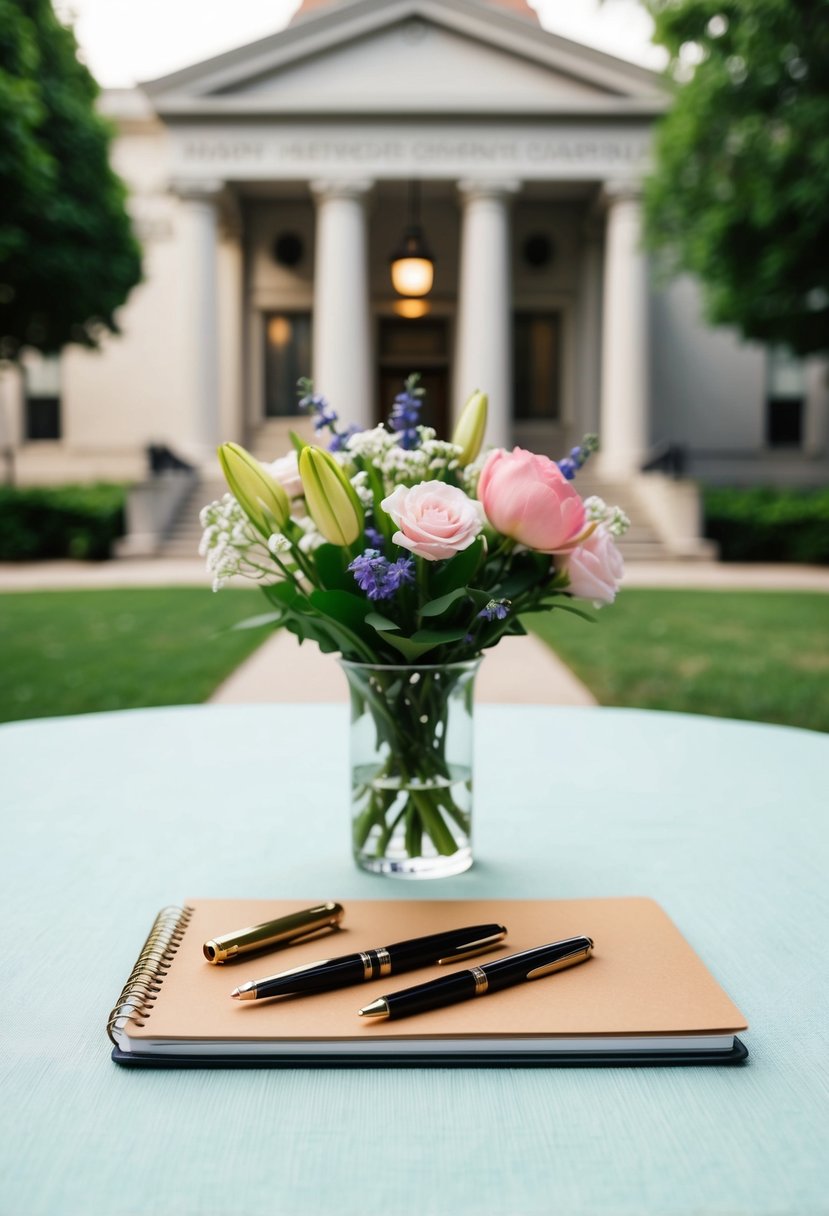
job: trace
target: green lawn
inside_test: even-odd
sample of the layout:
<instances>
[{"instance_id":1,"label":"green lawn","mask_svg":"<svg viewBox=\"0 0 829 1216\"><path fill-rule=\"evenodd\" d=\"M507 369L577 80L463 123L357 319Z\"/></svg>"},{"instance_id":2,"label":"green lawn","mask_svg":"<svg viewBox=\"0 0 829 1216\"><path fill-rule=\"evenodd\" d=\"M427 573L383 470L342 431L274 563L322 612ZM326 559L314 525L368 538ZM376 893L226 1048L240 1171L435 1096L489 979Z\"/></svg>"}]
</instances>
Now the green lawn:
<instances>
[{"instance_id":1,"label":"green lawn","mask_svg":"<svg viewBox=\"0 0 829 1216\"><path fill-rule=\"evenodd\" d=\"M107 710L204 701L229 673L265 639L263 630L230 631L231 625L268 609L258 589L227 589L216 595L206 589L192 588L29 592L0 594L0 721Z\"/></svg>"},{"instance_id":2,"label":"green lawn","mask_svg":"<svg viewBox=\"0 0 829 1216\"><path fill-rule=\"evenodd\" d=\"M692 712L788 724L829 732L829 596L814 593L633 590L623 591L615 605L597 612L594 626L561 612L528 619L528 624L554 647L603 704ZM260 592L254 588L213 594L205 588L138 589L0 594L0 721L134 707L201 702L265 638L262 630L232 632L231 625L267 609Z\"/></svg>"},{"instance_id":3,"label":"green lawn","mask_svg":"<svg viewBox=\"0 0 829 1216\"><path fill-rule=\"evenodd\" d=\"M601 704L688 712L785 724L829 732L829 596L817 593L623 589L615 604L596 612L596 625L588 624L569 614L558 612L526 619L528 625L551 646L593 692Z\"/></svg>"}]
</instances>

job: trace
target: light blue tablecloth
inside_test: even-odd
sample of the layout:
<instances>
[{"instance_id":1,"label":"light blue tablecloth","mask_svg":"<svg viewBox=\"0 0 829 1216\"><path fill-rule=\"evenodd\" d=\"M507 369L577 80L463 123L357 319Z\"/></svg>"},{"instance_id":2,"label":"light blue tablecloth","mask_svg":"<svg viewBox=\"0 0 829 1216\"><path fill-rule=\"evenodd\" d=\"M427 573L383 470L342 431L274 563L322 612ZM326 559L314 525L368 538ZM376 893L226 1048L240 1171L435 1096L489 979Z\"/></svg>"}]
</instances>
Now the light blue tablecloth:
<instances>
[{"instance_id":1,"label":"light blue tablecloth","mask_svg":"<svg viewBox=\"0 0 829 1216\"><path fill-rule=\"evenodd\" d=\"M827 1158L826 801L829 736L679 715L610 710L486 707L477 710L476 866L464 876L438 882L402 883L361 874L351 864L346 789L346 709L307 705L141 711L19 724L0 728L0 787L3 804L3 1050L0 1212L115 1216L273 1212L301 1216L389 1214L518 1216L752 1214L804 1216L829 1212ZM646 894L659 900L751 1022L745 1068L567 1070L136 1072L112 1065L103 1024L159 907L190 897L372 898L569 897Z\"/></svg>"}]
</instances>

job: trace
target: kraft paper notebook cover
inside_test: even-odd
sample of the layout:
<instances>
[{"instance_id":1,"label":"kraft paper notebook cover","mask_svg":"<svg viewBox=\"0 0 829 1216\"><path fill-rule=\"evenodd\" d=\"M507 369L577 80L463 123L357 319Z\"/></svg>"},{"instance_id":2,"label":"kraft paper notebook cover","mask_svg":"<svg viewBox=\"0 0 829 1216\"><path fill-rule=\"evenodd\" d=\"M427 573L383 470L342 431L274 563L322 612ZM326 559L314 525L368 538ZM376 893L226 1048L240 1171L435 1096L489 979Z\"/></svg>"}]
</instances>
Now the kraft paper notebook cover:
<instances>
[{"instance_id":1,"label":"kraft paper notebook cover","mask_svg":"<svg viewBox=\"0 0 829 1216\"><path fill-rule=\"evenodd\" d=\"M296 911L314 900L194 900L160 914L109 1022L114 1058L120 1064L161 1066L584 1065L613 1064L738 1063L748 1054L736 1035L747 1023L660 906L645 897L560 901L481 900L465 901L347 901L341 930L268 953L215 967L204 960L201 944L219 934ZM251 1002L233 1001L229 994L236 985L318 960L452 928L488 922L502 922L509 932L501 950L458 966L468 966L566 937L585 934L595 939L593 958L579 966L499 992L406 1019L366 1023L356 1012L376 997L446 974L446 967L430 967L325 993Z\"/></svg>"}]
</instances>

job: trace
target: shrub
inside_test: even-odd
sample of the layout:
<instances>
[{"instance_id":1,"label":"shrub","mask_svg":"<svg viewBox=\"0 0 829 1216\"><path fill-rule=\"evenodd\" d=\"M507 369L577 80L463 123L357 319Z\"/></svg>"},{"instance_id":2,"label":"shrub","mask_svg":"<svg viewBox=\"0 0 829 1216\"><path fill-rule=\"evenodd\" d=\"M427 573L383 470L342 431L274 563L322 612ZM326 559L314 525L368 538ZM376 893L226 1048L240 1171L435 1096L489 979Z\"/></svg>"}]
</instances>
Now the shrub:
<instances>
[{"instance_id":1,"label":"shrub","mask_svg":"<svg viewBox=\"0 0 829 1216\"><path fill-rule=\"evenodd\" d=\"M90 560L102 560L110 557L114 540L124 532L125 486L110 484L20 488L0 486L0 560L17 561L67 557Z\"/></svg>"},{"instance_id":2,"label":"shrub","mask_svg":"<svg viewBox=\"0 0 829 1216\"><path fill-rule=\"evenodd\" d=\"M705 535L719 544L722 559L728 561L772 561L829 564L829 489L800 491L765 488L738 489L710 488L704 491Z\"/></svg>"}]
</instances>

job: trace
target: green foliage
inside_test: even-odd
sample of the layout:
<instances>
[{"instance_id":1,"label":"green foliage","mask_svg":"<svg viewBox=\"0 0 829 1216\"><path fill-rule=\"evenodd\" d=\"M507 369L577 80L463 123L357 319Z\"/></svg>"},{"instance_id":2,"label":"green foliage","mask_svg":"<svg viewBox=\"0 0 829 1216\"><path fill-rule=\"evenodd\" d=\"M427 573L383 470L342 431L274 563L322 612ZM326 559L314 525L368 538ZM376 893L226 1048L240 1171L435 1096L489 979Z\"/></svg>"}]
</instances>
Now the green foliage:
<instances>
[{"instance_id":1,"label":"green foliage","mask_svg":"<svg viewBox=\"0 0 829 1216\"><path fill-rule=\"evenodd\" d=\"M829 490L802 491L765 488L737 489L706 489L704 497L705 535L719 543L721 556L725 561L788 561L815 564L829 564Z\"/></svg>"},{"instance_id":2,"label":"green foliage","mask_svg":"<svg viewBox=\"0 0 829 1216\"><path fill-rule=\"evenodd\" d=\"M52 354L70 342L96 347L103 330L118 332L114 314L141 276L140 253L125 209L126 189L109 165L110 127L94 109L98 86L78 58L74 34L59 22L48 0L0 0L0 357L15 359L24 345Z\"/></svg>"},{"instance_id":3,"label":"green foliage","mask_svg":"<svg viewBox=\"0 0 829 1216\"><path fill-rule=\"evenodd\" d=\"M118 485L99 484L44 488L17 489L0 485L0 561L11 561L65 558L100 560L110 557L113 543L124 531L125 488Z\"/></svg>"},{"instance_id":4,"label":"green foliage","mask_svg":"<svg viewBox=\"0 0 829 1216\"><path fill-rule=\"evenodd\" d=\"M829 699L825 693L829 661L829 594L782 591L753 591L625 589L608 612L600 611L601 628L591 629L568 617L536 614L525 621L575 671L602 704L691 713L774 723L829 732Z\"/></svg>"},{"instance_id":5,"label":"green foliage","mask_svg":"<svg viewBox=\"0 0 829 1216\"><path fill-rule=\"evenodd\" d=\"M201 703L264 639L258 630L237 631L233 627L262 603L257 589L229 589L217 596L202 588L133 588L121 590L6 593L0 596L0 721L157 706Z\"/></svg>"},{"instance_id":6,"label":"green foliage","mask_svg":"<svg viewBox=\"0 0 829 1216\"><path fill-rule=\"evenodd\" d=\"M681 83L671 110L657 129L654 172L645 186L646 229L650 248L662 255L666 272L688 271L701 279L709 320L737 325L746 338L787 345L800 354L829 350L829 0L644 0L656 23L655 40L670 51L669 76Z\"/></svg>"}]
</instances>

